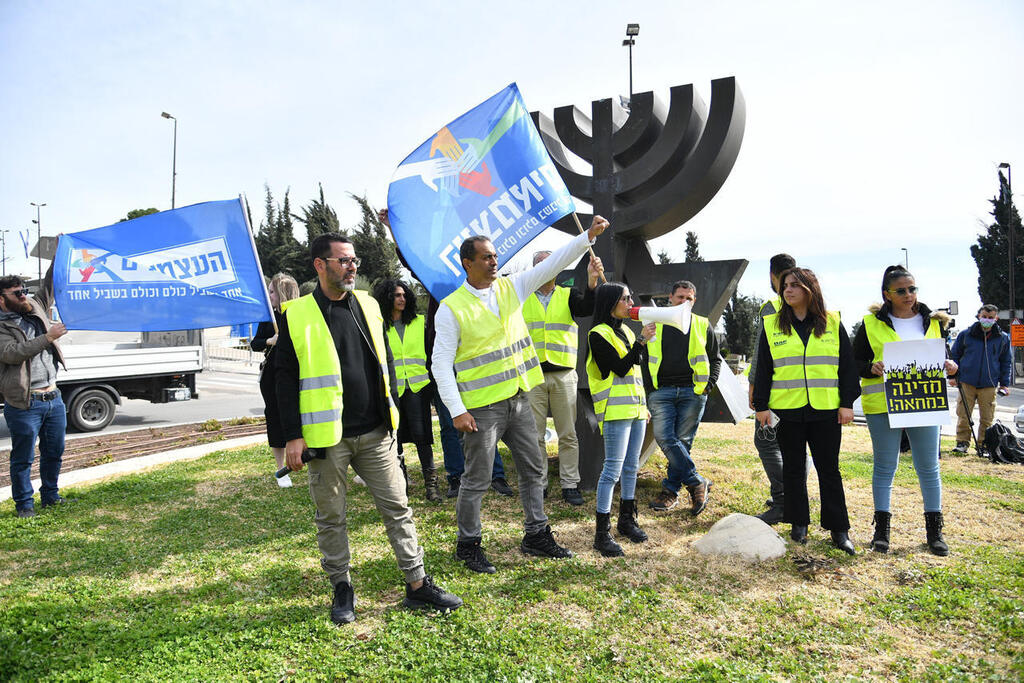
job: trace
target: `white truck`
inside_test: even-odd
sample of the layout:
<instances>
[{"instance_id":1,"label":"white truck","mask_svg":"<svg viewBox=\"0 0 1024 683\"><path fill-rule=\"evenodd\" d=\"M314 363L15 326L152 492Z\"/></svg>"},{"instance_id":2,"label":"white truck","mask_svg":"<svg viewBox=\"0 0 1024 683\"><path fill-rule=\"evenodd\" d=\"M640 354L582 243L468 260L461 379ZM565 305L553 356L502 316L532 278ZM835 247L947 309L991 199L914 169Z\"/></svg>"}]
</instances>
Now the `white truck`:
<instances>
[{"instance_id":1,"label":"white truck","mask_svg":"<svg viewBox=\"0 0 1024 683\"><path fill-rule=\"evenodd\" d=\"M68 424L78 430L88 432L103 429L112 421L122 397L160 403L198 398L195 375L203 369L203 346L157 347L127 342L123 343L101 343L69 344L61 346L68 370L59 369L57 384L68 411Z\"/></svg>"}]
</instances>

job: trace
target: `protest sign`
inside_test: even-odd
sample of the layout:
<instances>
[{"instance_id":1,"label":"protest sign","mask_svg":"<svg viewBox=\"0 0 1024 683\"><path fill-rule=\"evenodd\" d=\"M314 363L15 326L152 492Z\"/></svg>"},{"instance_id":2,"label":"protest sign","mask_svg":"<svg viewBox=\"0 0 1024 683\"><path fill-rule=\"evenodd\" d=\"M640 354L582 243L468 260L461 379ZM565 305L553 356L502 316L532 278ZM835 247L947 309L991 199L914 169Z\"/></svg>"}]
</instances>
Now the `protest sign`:
<instances>
[{"instance_id":1,"label":"protest sign","mask_svg":"<svg viewBox=\"0 0 1024 683\"><path fill-rule=\"evenodd\" d=\"M270 320L272 315L248 222L240 199L202 203L149 215L97 229L61 236L54 260L53 281L57 310L68 329L123 331L153 331L204 328Z\"/></svg>"},{"instance_id":2,"label":"protest sign","mask_svg":"<svg viewBox=\"0 0 1024 683\"><path fill-rule=\"evenodd\" d=\"M576 210L572 198L547 152L514 83L437 131L400 164L389 187L388 209L392 235L408 267L438 301L460 286L465 277L458 252L462 242L471 235L485 235L492 241L498 256L499 268L550 224Z\"/></svg>"},{"instance_id":3,"label":"protest sign","mask_svg":"<svg viewBox=\"0 0 1024 683\"><path fill-rule=\"evenodd\" d=\"M945 369L945 342L940 339L888 342L883 345L883 361L885 368L884 383L890 428L945 425L950 423L950 416Z\"/></svg>"}]
</instances>

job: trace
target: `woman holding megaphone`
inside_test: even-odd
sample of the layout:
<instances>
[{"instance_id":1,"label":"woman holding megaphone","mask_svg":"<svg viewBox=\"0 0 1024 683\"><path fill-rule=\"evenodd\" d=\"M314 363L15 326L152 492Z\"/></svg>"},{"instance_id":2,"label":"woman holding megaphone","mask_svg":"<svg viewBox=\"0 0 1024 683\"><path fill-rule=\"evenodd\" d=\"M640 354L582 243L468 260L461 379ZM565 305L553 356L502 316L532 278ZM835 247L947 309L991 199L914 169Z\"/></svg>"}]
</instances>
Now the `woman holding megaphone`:
<instances>
[{"instance_id":1,"label":"woman holding megaphone","mask_svg":"<svg viewBox=\"0 0 1024 683\"><path fill-rule=\"evenodd\" d=\"M648 536L638 527L635 491L640 453L649 416L641 371L641 363L646 354L646 343L654 336L655 326L652 322L642 329L640 340L623 323L629 316L632 298L627 287L619 282L600 284L595 293L593 324L588 336L589 349L586 369L595 411L604 441L604 463L597 487L595 548L605 557L623 556L623 551L610 535L610 512L614 486L621 476L620 506L617 530L631 541L637 543L646 541Z\"/></svg>"},{"instance_id":2,"label":"woman holding megaphone","mask_svg":"<svg viewBox=\"0 0 1024 683\"><path fill-rule=\"evenodd\" d=\"M784 520L792 524L791 538L798 543L806 543L810 521L806 477L806 453L809 445L818 479L821 503L821 526L830 531L833 545L853 556L855 550L848 533L850 526L838 459L841 440L841 426L853 420L852 404L861 391L850 341L837 312L827 312L816 276L809 269L793 268L782 273L782 304L779 312L764 317L753 396L756 418L761 425L769 426L778 418L776 432L783 459L784 501Z\"/></svg>"}]
</instances>

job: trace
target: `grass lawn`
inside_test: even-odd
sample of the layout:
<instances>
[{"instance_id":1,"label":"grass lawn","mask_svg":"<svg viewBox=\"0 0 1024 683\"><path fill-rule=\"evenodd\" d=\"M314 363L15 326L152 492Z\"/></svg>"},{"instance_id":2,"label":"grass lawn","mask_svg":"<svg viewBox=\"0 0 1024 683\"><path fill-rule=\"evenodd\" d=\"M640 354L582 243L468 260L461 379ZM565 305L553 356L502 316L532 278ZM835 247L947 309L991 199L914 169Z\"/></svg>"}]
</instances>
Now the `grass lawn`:
<instances>
[{"instance_id":1,"label":"grass lawn","mask_svg":"<svg viewBox=\"0 0 1024 683\"><path fill-rule=\"evenodd\" d=\"M768 486L751 442L752 421L737 426L704 424L693 448L698 467L716 483L708 509L694 520L682 506L664 515L650 514L645 502L656 494L666 461L656 454L641 475L641 522L651 540L640 547L625 542L626 558L604 559L592 550L594 495L580 509L567 506L555 495L546 506L558 539L577 553L570 561L533 560L520 554L521 512L517 500L488 494L484 503L485 546L499 573L475 575L454 561L454 502L423 503L421 476L413 465L412 501L429 574L465 600L465 607L447 616L401 610L401 577L366 488L351 488L349 521L357 622L339 629L329 622L330 587L320 567L305 472L293 476L296 487L280 491L271 479L272 460L266 447L230 452L63 491L79 501L28 520L15 519L11 501L0 504L0 680L251 680L732 680L869 678L950 680L1024 679L1024 467L992 465L973 456L942 459L948 558L927 554L920 494L909 457L900 464L893 498L892 553L880 556L865 549L871 535L870 440L862 426L844 429L842 465L858 557L832 550L826 532L812 525L810 544L793 552L834 560L834 567L809 576L798 571L791 556L757 566L701 556L689 546L728 512L760 513Z\"/></svg>"}]
</instances>

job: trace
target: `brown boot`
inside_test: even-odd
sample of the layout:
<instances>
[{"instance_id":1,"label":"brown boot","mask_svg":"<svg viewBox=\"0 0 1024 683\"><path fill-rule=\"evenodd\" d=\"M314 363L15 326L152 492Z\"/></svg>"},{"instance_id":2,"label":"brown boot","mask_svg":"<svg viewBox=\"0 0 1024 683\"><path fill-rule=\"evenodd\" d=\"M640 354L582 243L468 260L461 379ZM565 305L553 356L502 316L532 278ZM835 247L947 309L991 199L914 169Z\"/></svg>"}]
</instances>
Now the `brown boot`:
<instances>
[{"instance_id":1,"label":"brown boot","mask_svg":"<svg viewBox=\"0 0 1024 683\"><path fill-rule=\"evenodd\" d=\"M692 505L691 512L692 516L698 516L706 507L712 485L710 480L705 479L699 484L686 487L691 497Z\"/></svg>"}]
</instances>

